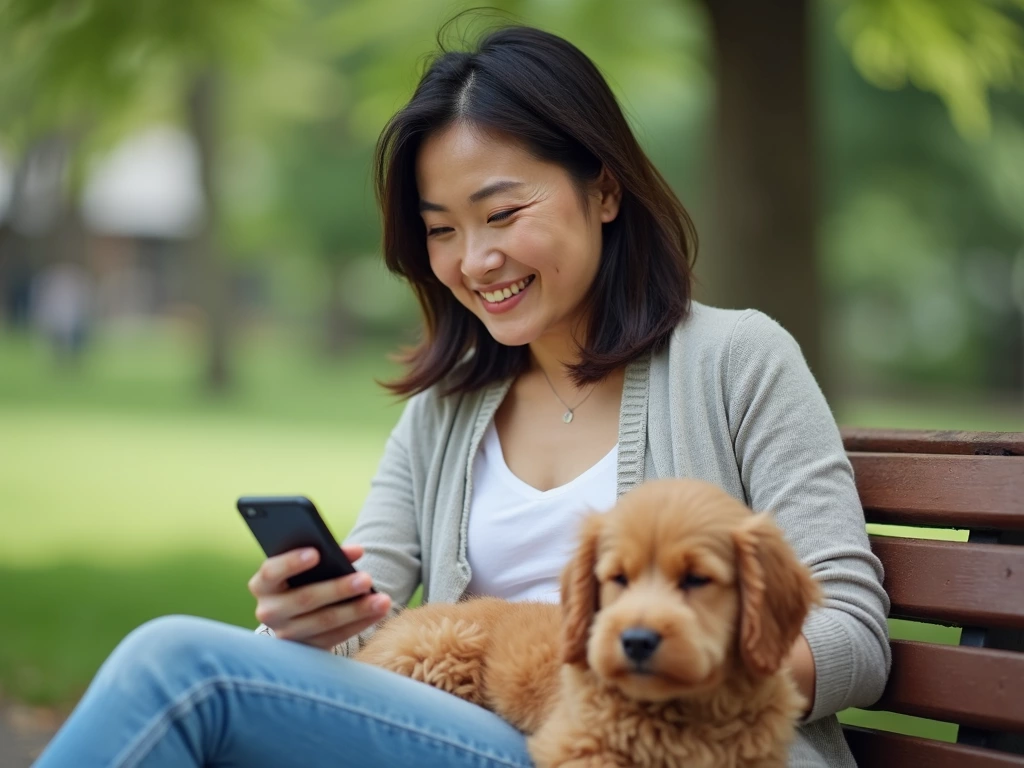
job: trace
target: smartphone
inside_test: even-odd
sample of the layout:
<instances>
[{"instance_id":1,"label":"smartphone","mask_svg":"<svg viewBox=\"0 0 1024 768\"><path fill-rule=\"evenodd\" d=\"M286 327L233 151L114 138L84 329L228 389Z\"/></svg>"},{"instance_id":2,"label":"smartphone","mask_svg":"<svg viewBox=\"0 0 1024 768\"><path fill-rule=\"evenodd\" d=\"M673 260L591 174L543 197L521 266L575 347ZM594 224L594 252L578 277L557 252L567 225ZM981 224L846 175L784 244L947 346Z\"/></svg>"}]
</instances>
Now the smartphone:
<instances>
[{"instance_id":1,"label":"smartphone","mask_svg":"<svg viewBox=\"0 0 1024 768\"><path fill-rule=\"evenodd\" d=\"M333 536L311 500L303 496L284 496L256 497L240 497L237 501L238 510L267 556L271 557L299 548L315 548L321 556L317 565L302 573L288 579L289 586L294 588L351 574L357 571ZM370 592L376 592L371 586Z\"/></svg>"}]
</instances>

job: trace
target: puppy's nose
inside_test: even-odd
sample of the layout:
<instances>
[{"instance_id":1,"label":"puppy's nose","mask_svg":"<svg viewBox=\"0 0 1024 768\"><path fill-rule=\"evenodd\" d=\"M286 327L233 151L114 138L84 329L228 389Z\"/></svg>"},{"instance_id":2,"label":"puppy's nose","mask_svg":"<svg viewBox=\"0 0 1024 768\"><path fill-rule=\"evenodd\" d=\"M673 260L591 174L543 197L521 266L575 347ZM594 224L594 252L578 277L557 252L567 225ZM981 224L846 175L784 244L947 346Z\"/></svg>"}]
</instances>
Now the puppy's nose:
<instances>
[{"instance_id":1,"label":"puppy's nose","mask_svg":"<svg viewBox=\"0 0 1024 768\"><path fill-rule=\"evenodd\" d=\"M650 629L641 627L633 627L623 631L620 638L623 650L627 658L636 663L644 662L652 656L660 643L662 638L660 634Z\"/></svg>"}]
</instances>

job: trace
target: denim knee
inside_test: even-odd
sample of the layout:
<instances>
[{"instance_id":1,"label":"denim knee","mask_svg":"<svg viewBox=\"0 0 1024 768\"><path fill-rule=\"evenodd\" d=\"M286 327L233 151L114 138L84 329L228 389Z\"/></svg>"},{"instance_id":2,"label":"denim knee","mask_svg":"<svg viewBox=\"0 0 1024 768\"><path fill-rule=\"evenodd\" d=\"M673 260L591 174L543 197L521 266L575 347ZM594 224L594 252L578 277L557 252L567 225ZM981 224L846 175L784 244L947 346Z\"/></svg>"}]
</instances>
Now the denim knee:
<instances>
[{"instance_id":1,"label":"denim knee","mask_svg":"<svg viewBox=\"0 0 1024 768\"><path fill-rule=\"evenodd\" d=\"M153 683L178 688L189 683L200 683L219 674L218 656L221 651L230 652L229 628L211 620L181 615L169 615L148 621L130 632L111 654L100 673L108 683L135 690L140 686Z\"/></svg>"}]
</instances>

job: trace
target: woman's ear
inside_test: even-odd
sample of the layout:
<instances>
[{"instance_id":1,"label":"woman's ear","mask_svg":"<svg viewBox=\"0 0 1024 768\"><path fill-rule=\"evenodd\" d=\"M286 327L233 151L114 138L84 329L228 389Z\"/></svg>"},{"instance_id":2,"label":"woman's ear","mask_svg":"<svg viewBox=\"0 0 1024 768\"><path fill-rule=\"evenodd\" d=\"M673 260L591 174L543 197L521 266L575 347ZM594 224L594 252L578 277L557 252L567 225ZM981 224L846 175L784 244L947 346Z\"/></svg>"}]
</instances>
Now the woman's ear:
<instances>
[{"instance_id":1,"label":"woman's ear","mask_svg":"<svg viewBox=\"0 0 1024 768\"><path fill-rule=\"evenodd\" d=\"M573 558L564 569L561 576L561 602L563 615L562 628L562 644L563 662L570 664L585 663L587 654L587 645L591 624L598 607L598 585L594 571L596 563L598 540L602 523L600 515L592 515L585 519L581 528L580 542Z\"/></svg>"},{"instance_id":2,"label":"woman's ear","mask_svg":"<svg viewBox=\"0 0 1024 768\"><path fill-rule=\"evenodd\" d=\"M604 165L596 183L599 202L600 219L602 223L609 223L617 217L621 204L622 192L620 183Z\"/></svg>"},{"instance_id":3,"label":"woman's ear","mask_svg":"<svg viewBox=\"0 0 1024 768\"><path fill-rule=\"evenodd\" d=\"M803 623L811 607L821 601L820 589L807 567L800 562L769 515L762 513L754 516L734 533L739 575L741 613L740 618L739 643L740 656L749 670L755 674L766 675L774 673L786 658L802 629Z\"/></svg>"}]
</instances>

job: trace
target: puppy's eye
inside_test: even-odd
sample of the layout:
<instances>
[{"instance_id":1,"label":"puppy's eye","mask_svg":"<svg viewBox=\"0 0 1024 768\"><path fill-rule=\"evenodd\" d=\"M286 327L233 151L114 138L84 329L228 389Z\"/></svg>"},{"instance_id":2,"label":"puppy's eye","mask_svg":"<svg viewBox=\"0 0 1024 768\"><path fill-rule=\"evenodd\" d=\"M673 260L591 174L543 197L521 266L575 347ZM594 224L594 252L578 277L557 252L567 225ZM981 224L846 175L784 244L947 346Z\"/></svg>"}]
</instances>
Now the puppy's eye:
<instances>
[{"instance_id":1,"label":"puppy's eye","mask_svg":"<svg viewBox=\"0 0 1024 768\"><path fill-rule=\"evenodd\" d=\"M691 573L688 573L680 579L679 585L684 591L704 586L710 583L712 579Z\"/></svg>"},{"instance_id":2,"label":"puppy's eye","mask_svg":"<svg viewBox=\"0 0 1024 768\"><path fill-rule=\"evenodd\" d=\"M626 575L620 573L612 578L612 581L624 587L628 585L628 579Z\"/></svg>"}]
</instances>

